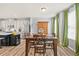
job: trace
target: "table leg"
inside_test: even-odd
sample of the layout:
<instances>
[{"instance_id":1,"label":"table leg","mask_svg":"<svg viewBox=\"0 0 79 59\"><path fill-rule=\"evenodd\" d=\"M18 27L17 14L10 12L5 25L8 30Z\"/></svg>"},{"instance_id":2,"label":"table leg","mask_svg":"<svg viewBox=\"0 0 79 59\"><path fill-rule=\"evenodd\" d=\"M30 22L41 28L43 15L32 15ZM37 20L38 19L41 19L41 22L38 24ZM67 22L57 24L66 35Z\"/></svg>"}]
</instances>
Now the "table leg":
<instances>
[{"instance_id":1,"label":"table leg","mask_svg":"<svg viewBox=\"0 0 79 59\"><path fill-rule=\"evenodd\" d=\"M53 42L53 46L54 56L57 56L57 40L54 39Z\"/></svg>"},{"instance_id":2,"label":"table leg","mask_svg":"<svg viewBox=\"0 0 79 59\"><path fill-rule=\"evenodd\" d=\"M28 56L28 39L26 39L26 43L25 46L26 44L25 49L25 56Z\"/></svg>"}]
</instances>

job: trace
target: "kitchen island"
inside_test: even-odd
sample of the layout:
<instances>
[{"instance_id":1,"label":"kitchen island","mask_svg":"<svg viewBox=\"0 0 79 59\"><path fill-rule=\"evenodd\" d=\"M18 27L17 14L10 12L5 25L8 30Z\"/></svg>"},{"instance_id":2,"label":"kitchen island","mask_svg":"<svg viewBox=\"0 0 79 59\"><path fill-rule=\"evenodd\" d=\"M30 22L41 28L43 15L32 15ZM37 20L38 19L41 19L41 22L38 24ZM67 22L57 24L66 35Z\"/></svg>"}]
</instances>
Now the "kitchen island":
<instances>
[{"instance_id":1,"label":"kitchen island","mask_svg":"<svg viewBox=\"0 0 79 59\"><path fill-rule=\"evenodd\" d=\"M13 35L12 33L4 32L0 32L0 38L4 38L5 39L1 41L1 45L7 46L16 45L20 44L20 34Z\"/></svg>"}]
</instances>

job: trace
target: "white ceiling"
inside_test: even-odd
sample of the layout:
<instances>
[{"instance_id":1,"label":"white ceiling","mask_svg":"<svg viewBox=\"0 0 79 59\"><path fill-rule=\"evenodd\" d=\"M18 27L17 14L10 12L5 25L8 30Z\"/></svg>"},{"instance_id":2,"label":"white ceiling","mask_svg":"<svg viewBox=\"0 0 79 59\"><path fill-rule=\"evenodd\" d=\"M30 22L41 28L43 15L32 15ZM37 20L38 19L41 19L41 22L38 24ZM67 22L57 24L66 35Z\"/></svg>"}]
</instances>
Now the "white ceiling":
<instances>
[{"instance_id":1,"label":"white ceiling","mask_svg":"<svg viewBox=\"0 0 79 59\"><path fill-rule=\"evenodd\" d=\"M6 17L50 17L54 16L59 12L65 9L66 8L67 8L71 5L73 4L69 3L3 3L1 4L0 2L0 16L1 18ZM41 7L44 7L48 9L44 12L41 12Z\"/></svg>"}]
</instances>

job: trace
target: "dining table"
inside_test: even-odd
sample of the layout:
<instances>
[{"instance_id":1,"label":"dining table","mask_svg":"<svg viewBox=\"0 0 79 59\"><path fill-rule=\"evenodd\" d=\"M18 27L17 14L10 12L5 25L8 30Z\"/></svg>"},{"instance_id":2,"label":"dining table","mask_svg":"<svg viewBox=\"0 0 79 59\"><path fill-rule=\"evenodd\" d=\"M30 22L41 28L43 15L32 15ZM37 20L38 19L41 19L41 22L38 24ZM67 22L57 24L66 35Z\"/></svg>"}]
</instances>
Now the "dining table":
<instances>
[{"instance_id":1,"label":"dining table","mask_svg":"<svg viewBox=\"0 0 79 59\"><path fill-rule=\"evenodd\" d=\"M44 40L47 41L53 41L52 45L53 47L54 56L57 56L57 39L59 38L51 36L46 36L45 38L44 36ZM37 37L30 36L26 36L25 39L26 39L25 48L25 56L28 56L29 50L30 49L29 46L30 41L33 41L38 40L39 37L35 38ZM43 39L42 37L41 40L43 40Z\"/></svg>"}]
</instances>

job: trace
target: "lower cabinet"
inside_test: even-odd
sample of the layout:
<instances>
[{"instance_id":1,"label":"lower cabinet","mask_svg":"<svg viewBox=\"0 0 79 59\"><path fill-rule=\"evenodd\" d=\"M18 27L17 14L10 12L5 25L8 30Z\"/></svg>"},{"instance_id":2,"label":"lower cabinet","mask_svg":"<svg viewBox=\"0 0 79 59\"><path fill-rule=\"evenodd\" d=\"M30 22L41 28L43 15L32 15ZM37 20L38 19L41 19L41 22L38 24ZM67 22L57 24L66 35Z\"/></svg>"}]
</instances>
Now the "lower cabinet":
<instances>
[{"instance_id":1,"label":"lower cabinet","mask_svg":"<svg viewBox=\"0 0 79 59\"><path fill-rule=\"evenodd\" d=\"M13 46L15 45L15 46L19 44L20 44L20 34L16 35L11 35L11 37L9 43L12 47Z\"/></svg>"}]
</instances>

